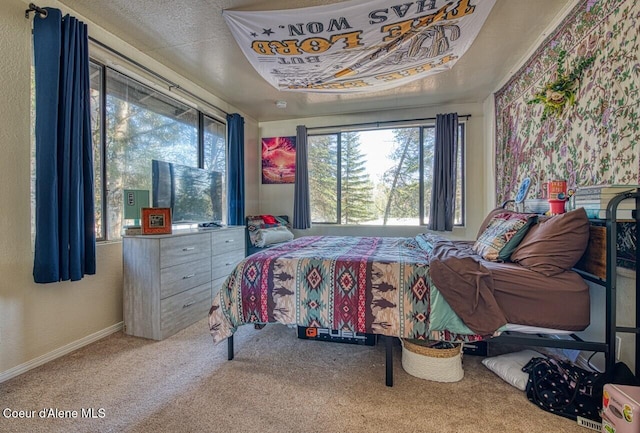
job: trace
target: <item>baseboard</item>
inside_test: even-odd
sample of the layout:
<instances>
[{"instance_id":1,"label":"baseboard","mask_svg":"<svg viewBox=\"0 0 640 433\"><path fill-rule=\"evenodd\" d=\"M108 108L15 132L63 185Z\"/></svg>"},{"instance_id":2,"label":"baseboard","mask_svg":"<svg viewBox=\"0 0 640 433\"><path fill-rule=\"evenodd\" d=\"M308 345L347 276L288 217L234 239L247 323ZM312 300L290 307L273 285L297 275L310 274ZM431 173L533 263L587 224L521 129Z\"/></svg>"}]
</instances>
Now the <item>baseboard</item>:
<instances>
[{"instance_id":1,"label":"baseboard","mask_svg":"<svg viewBox=\"0 0 640 433\"><path fill-rule=\"evenodd\" d=\"M37 367L56 359L103 338L123 329L123 321L109 327L68 344L43 355L0 373L0 383L4 382Z\"/></svg>"}]
</instances>

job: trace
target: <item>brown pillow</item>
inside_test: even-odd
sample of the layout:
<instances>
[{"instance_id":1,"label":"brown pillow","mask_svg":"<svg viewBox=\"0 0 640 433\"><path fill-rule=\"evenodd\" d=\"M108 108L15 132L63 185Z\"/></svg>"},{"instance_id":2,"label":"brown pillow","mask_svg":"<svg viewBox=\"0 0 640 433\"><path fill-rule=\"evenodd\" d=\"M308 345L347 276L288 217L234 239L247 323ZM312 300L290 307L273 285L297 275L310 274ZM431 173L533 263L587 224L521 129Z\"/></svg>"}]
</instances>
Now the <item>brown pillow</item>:
<instances>
[{"instance_id":1,"label":"brown pillow","mask_svg":"<svg viewBox=\"0 0 640 433\"><path fill-rule=\"evenodd\" d=\"M589 238L589 222L584 207L540 221L530 229L511 256L511 261L547 276L552 276L572 268L584 254Z\"/></svg>"}]
</instances>

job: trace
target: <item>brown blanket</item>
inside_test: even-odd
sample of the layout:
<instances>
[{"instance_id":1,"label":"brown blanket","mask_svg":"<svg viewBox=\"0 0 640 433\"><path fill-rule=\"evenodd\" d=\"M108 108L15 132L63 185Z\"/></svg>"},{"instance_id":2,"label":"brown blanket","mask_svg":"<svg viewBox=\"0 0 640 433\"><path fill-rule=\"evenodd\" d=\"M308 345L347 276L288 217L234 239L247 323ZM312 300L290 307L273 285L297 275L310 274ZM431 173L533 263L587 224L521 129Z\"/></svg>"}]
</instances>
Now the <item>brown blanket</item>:
<instances>
[{"instance_id":1,"label":"brown blanket","mask_svg":"<svg viewBox=\"0 0 640 433\"><path fill-rule=\"evenodd\" d=\"M478 261L478 256L464 243L453 243L447 240L441 240L434 245L430 267L430 277L447 302L456 313L471 330L481 335L491 335L499 328L508 322L494 295L494 282L491 272Z\"/></svg>"},{"instance_id":2,"label":"brown blanket","mask_svg":"<svg viewBox=\"0 0 640 433\"><path fill-rule=\"evenodd\" d=\"M494 286L494 297L507 318L508 323L572 331L582 331L590 324L590 304L589 287L581 276L573 271L564 271L559 274L549 277L514 263L502 263L482 261L483 265L489 270L493 278Z\"/></svg>"}]
</instances>

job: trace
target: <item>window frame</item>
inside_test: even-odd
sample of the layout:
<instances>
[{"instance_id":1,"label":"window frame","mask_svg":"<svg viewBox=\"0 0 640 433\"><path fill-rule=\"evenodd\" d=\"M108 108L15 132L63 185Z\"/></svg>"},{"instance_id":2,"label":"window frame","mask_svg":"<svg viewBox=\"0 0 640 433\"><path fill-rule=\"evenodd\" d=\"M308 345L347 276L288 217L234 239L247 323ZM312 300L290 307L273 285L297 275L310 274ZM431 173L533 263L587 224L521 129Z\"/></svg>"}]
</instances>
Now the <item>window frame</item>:
<instances>
[{"instance_id":1,"label":"window frame","mask_svg":"<svg viewBox=\"0 0 640 433\"><path fill-rule=\"evenodd\" d=\"M336 137L337 148L336 215L335 221L312 221L313 224L328 225L338 225L349 226L358 224L345 224L341 222L342 218L341 212L342 196L342 133L408 128L418 128L419 142L419 201L419 223L415 227L424 227L428 225L426 221L426 207L424 189L425 178L424 149L424 130L430 128L435 130L435 122L417 124L413 122L405 124L398 122L379 122L377 127L357 127L363 125L344 125L338 130L330 130L326 128L319 128L322 132L308 134L308 137L323 137L332 136ZM462 119L458 125L458 176L461 176L460 183L460 193L461 197L460 208L460 222L454 223L454 227L464 227L466 220L465 204L466 200L466 162L465 158L466 152L466 122ZM395 227L392 225L386 225L380 224L374 226L385 227Z\"/></svg>"},{"instance_id":2,"label":"window frame","mask_svg":"<svg viewBox=\"0 0 640 433\"><path fill-rule=\"evenodd\" d=\"M100 92L99 99L100 103L99 112L100 119L99 123L100 131L100 173L94 173L94 178L100 177L102 199L100 205L100 219L96 207L96 225L102 224L102 232L100 236L96 236L96 242L109 242L120 241L121 237L109 238L109 203L107 147L107 75L107 71L111 70L120 74L139 85L149 88L178 103L187 105L196 110L197 118L196 159L198 168L204 168L205 162L205 118L211 121L220 123L224 129L225 151L225 186L228 182L228 154L227 149L228 145L227 124L220 117L201 109L197 104L184 101L167 92L158 89L158 83L148 83L137 78L133 72L109 67L105 62L90 56L90 64L97 66L101 72Z\"/></svg>"}]
</instances>

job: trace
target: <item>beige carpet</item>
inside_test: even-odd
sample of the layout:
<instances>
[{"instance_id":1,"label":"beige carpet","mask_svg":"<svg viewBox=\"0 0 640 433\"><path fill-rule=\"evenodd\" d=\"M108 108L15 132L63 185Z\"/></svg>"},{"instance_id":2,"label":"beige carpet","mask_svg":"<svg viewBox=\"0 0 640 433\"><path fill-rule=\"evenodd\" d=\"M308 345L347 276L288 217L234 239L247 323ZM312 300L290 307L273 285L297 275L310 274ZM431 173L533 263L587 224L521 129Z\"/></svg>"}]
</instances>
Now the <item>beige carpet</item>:
<instances>
[{"instance_id":1,"label":"beige carpet","mask_svg":"<svg viewBox=\"0 0 640 433\"><path fill-rule=\"evenodd\" d=\"M279 325L270 325L260 331L244 325L236 334L236 358L227 362L226 342L214 347L208 333L206 319L166 340L158 342L131 337L118 333L4 383L0 384L0 409L35 411L36 419L8 419L0 413L0 432L232 432L296 433L381 432L555 432L590 432L569 420L542 411L529 402L522 392L505 383L482 365L480 357L464 356L464 380L456 383L441 383L423 380L410 376L401 367L401 346L394 348L394 387L384 385L384 344L369 347L297 339L295 330ZM41 409L78 412L77 419L39 418ZM82 409L93 409L95 418L82 418Z\"/></svg>"}]
</instances>

